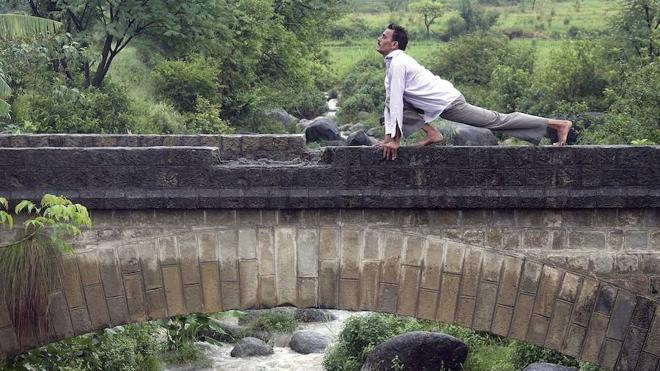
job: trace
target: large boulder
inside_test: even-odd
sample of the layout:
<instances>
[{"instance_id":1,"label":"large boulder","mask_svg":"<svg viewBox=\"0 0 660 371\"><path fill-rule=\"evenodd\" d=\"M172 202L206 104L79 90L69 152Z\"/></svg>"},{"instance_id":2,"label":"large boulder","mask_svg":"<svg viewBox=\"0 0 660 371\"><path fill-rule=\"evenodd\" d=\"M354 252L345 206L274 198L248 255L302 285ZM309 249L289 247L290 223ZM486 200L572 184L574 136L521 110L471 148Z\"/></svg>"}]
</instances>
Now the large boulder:
<instances>
[{"instance_id":1,"label":"large boulder","mask_svg":"<svg viewBox=\"0 0 660 371\"><path fill-rule=\"evenodd\" d=\"M540 363L534 363L527 366L521 371L577 371L578 369L574 367L569 367L555 364L539 362Z\"/></svg>"},{"instance_id":2,"label":"large boulder","mask_svg":"<svg viewBox=\"0 0 660 371\"><path fill-rule=\"evenodd\" d=\"M305 308L296 310L295 315L295 319L301 322L326 322L333 321L337 319L331 312L322 309L310 308Z\"/></svg>"},{"instance_id":3,"label":"large boulder","mask_svg":"<svg viewBox=\"0 0 660 371\"><path fill-rule=\"evenodd\" d=\"M330 346L331 340L328 336L322 334L314 331L296 331L292 336L289 344L290 348L298 353L304 354L317 353L324 353L326 349Z\"/></svg>"},{"instance_id":4,"label":"large boulder","mask_svg":"<svg viewBox=\"0 0 660 371\"><path fill-rule=\"evenodd\" d=\"M408 333L391 338L375 347L369 355L360 371L379 371L390 370L401 365L406 370L424 371L449 370L462 370L462 365L467 358L468 348L465 343L451 336L440 333L418 331Z\"/></svg>"},{"instance_id":5,"label":"large boulder","mask_svg":"<svg viewBox=\"0 0 660 371\"><path fill-rule=\"evenodd\" d=\"M284 127L287 128L291 126L296 124L299 120L299 119L285 111L285 110L280 108L276 108L266 112L266 116L275 120L283 124Z\"/></svg>"},{"instance_id":6,"label":"large boulder","mask_svg":"<svg viewBox=\"0 0 660 371\"><path fill-rule=\"evenodd\" d=\"M221 342L227 342L234 343L243 337L242 330L238 323L238 319L234 317L227 317L218 321L218 324L222 332L220 332L208 329L209 330L200 330L198 334L201 337L211 338Z\"/></svg>"},{"instance_id":7,"label":"large boulder","mask_svg":"<svg viewBox=\"0 0 660 371\"><path fill-rule=\"evenodd\" d=\"M305 128L304 132L307 143L325 141L334 141L341 140L340 131L335 121L327 118L318 118Z\"/></svg>"},{"instance_id":8,"label":"large boulder","mask_svg":"<svg viewBox=\"0 0 660 371\"><path fill-rule=\"evenodd\" d=\"M497 139L493 132L488 129L472 126L460 123L446 121L438 127L439 131L443 134L445 143L448 144L458 146L494 146L498 145Z\"/></svg>"},{"instance_id":9,"label":"large boulder","mask_svg":"<svg viewBox=\"0 0 660 371\"><path fill-rule=\"evenodd\" d=\"M251 337L247 337L240 340L230 353L231 357L243 358L253 356L263 356L273 354L274 352L272 347L263 341L259 339Z\"/></svg>"},{"instance_id":10,"label":"large boulder","mask_svg":"<svg viewBox=\"0 0 660 371\"><path fill-rule=\"evenodd\" d=\"M378 141L374 139L367 136L363 130L359 130L359 131L352 133L347 137L346 141L349 146L369 146L373 145Z\"/></svg>"}]
</instances>

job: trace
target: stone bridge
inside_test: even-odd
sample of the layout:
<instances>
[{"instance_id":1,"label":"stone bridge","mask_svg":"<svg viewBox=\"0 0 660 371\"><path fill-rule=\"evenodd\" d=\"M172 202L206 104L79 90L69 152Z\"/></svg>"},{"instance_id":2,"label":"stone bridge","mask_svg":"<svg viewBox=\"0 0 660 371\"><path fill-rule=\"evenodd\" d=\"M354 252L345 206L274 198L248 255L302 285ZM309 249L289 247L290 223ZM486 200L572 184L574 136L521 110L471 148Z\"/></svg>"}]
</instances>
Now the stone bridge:
<instances>
[{"instance_id":1,"label":"stone bridge","mask_svg":"<svg viewBox=\"0 0 660 371\"><path fill-rule=\"evenodd\" d=\"M329 148L308 152L300 136L131 136L35 135L31 136L0 136L0 194L12 200L37 199L47 192L65 195L91 208L94 227L77 240L75 253L65 257L63 285L51 291L50 338L18 339L4 303L0 307L0 351L4 357L37 345L106 327L181 314L284 305L378 311L443 321L541 345L612 369L660 371L660 147L446 147L402 149L398 161L384 162L376 148ZM6 231L0 240L13 238Z\"/></svg>"}]
</instances>

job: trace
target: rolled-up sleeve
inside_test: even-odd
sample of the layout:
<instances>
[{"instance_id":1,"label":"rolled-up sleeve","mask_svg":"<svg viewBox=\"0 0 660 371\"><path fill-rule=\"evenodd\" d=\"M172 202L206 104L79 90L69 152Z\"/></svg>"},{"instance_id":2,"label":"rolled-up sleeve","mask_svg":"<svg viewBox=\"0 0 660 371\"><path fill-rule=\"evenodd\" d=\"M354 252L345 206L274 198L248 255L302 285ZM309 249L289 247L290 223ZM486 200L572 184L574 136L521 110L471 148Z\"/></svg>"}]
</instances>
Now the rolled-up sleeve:
<instances>
[{"instance_id":1,"label":"rolled-up sleeve","mask_svg":"<svg viewBox=\"0 0 660 371\"><path fill-rule=\"evenodd\" d=\"M403 95L405 87L405 65L397 63L392 63L388 72L390 73L389 80L389 89L387 89L389 94L385 101L389 101L389 106L386 102L385 117L385 134L394 137L396 133L397 126L402 133L403 107Z\"/></svg>"}]
</instances>

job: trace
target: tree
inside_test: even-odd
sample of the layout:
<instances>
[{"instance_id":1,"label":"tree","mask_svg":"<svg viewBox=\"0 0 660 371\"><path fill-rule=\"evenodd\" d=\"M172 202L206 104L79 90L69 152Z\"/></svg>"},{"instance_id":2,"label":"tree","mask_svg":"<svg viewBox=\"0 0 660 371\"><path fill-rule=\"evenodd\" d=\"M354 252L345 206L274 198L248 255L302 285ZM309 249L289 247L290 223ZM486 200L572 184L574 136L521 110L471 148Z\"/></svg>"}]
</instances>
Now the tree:
<instances>
[{"instance_id":1,"label":"tree","mask_svg":"<svg viewBox=\"0 0 660 371\"><path fill-rule=\"evenodd\" d=\"M0 39L13 39L22 38L40 35L45 35L56 32L61 29L62 25L61 23L46 19L17 14L0 14ZM0 65L0 118L9 117L10 105L4 99L8 97L13 93L7 82L2 69L2 65Z\"/></svg>"},{"instance_id":2,"label":"tree","mask_svg":"<svg viewBox=\"0 0 660 371\"><path fill-rule=\"evenodd\" d=\"M153 0L149 1L137 0L72 0L64 1L42 0L28 0L33 15L52 19L64 23L66 31L70 33L84 46L100 44L102 49L93 62L85 62L82 67L84 78L84 85L97 87L101 86L116 56L134 39L149 34L155 34L171 38L192 38L202 35L208 35L217 16L221 13L224 6L222 2L211 0Z\"/></svg>"},{"instance_id":3,"label":"tree","mask_svg":"<svg viewBox=\"0 0 660 371\"><path fill-rule=\"evenodd\" d=\"M651 61L660 55L660 0L626 0L620 13L615 19L614 28L621 41L629 47L633 49L640 58L647 58Z\"/></svg>"},{"instance_id":4,"label":"tree","mask_svg":"<svg viewBox=\"0 0 660 371\"><path fill-rule=\"evenodd\" d=\"M423 0L409 4L409 9L414 12L422 14L424 17L424 22L426 29L426 34L427 38L430 37L430 27L435 21L439 17L444 13L445 9L444 5L438 2L431 0Z\"/></svg>"}]
</instances>

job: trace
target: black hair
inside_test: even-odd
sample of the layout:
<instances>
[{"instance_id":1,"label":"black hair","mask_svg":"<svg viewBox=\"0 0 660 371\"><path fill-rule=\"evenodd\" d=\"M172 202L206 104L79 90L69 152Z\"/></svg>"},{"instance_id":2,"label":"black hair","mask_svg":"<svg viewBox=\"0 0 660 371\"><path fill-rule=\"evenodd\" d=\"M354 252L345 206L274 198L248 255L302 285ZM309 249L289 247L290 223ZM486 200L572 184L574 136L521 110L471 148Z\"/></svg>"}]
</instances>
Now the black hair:
<instances>
[{"instance_id":1,"label":"black hair","mask_svg":"<svg viewBox=\"0 0 660 371\"><path fill-rule=\"evenodd\" d=\"M398 25L394 23L390 23L387 28L393 30L392 39L398 43L398 48L401 50L405 50L408 42L408 36L407 32L403 27Z\"/></svg>"}]
</instances>

